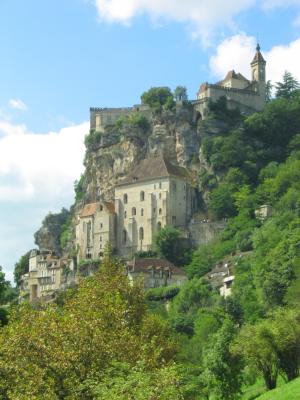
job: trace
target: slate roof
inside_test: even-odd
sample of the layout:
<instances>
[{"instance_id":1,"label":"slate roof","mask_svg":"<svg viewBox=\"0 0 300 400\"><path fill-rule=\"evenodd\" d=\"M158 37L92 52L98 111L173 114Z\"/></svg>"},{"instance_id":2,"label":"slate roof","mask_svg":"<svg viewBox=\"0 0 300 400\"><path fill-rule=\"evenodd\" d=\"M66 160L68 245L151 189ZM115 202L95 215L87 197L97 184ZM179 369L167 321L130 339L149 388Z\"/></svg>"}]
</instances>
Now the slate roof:
<instances>
[{"instance_id":1,"label":"slate roof","mask_svg":"<svg viewBox=\"0 0 300 400\"><path fill-rule=\"evenodd\" d=\"M161 270L162 268L165 272L170 270L172 274L187 276L185 272L179 268L175 266L170 262L168 260L155 258L134 258L132 261L127 263L128 271L132 273L147 273L153 268L157 271Z\"/></svg>"},{"instance_id":2,"label":"slate roof","mask_svg":"<svg viewBox=\"0 0 300 400\"><path fill-rule=\"evenodd\" d=\"M242 75L241 73L237 73L233 70L232 70L227 73L225 78L221 81L217 82L217 85L221 85L225 83L226 82L231 79L235 79L245 81L249 83L249 80Z\"/></svg>"},{"instance_id":3,"label":"slate roof","mask_svg":"<svg viewBox=\"0 0 300 400\"><path fill-rule=\"evenodd\" d=\"M256 53L252 62L251 61L251 65L257 62L266 63L266 62L263 57L260 51L260 46L261 45L257 44L256 51Z\"/></svg>"},{"instance_id":4,"label":"slate roof","mask_svg":"<svg viewBox=\"0 0 300 400\"><path fill-rule=\"evenodd\" d=\"M183 178L188 179L189 177L187 170L184 168L173 164L167 159L161 156L152 156L143 160L121 181L116 186L126 185L142 181L152 180L153 179L174 176Z\"/></svg>"}]
</instances>

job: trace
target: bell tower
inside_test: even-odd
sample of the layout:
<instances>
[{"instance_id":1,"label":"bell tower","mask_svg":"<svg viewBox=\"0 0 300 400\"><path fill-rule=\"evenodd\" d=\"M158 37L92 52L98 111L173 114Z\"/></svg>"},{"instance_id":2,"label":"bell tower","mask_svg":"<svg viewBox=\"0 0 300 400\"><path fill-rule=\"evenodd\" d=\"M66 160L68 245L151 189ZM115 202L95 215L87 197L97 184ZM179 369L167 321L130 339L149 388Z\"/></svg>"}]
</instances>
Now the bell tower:
<instances>
[{"instance_id":1,"label":"bell tower","mask_svg":"<svg viewBox=\"0 0 300 400\"><path fill-rule=\"evenodd\" d=\"M252 84L254 84L255 90L258 94L259 96L259 100L260 106L262 109L264 105L266 100L266 62L263 57L260 50L260 46L261 45L257 44L256 51L253 61L251 62L252 80Z\"/></svg>"}]
</instances>

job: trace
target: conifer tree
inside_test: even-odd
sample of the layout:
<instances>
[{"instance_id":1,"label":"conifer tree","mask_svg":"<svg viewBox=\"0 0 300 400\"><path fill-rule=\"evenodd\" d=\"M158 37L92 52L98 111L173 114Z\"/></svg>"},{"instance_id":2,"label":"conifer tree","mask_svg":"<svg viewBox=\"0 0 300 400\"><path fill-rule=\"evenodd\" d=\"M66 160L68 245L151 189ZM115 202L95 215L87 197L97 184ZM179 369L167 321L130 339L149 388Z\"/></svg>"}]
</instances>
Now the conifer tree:
<instances>
[{"instance_id":1,"label":"conifer tree","mask_svg":"<svg viewBox=\"0 0 300 400\"><path fill-rule=\"evenodd\" d=\"M282 82L278 82L275 84L276 92L276 97L279 98L290 98L293 92L298 89L300 88L299 82L295 79L291 73L287 71L285 71L282 80Z\"/></svg>"}]
</instances>

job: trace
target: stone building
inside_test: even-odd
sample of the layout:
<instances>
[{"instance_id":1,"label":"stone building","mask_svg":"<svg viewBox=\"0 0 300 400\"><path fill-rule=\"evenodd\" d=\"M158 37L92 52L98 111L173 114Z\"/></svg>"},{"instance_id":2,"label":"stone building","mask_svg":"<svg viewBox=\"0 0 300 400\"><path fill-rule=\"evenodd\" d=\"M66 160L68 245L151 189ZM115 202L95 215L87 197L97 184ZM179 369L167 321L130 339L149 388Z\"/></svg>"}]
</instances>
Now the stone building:
<instances>
[{"instance_id":1,"label":"stone building","mask_svg":"<svg viewBox=\"0 0 300 400\"><path fill-rule=\"evenodd\" d=\"M77 218L76 233L77 260L79 262L84 259L101 259L103 255L105 244L109 242L113 248L116 246L116 217L114 204L112 202L101 201L89 204L86 204Z\"/></svg>"},{"instance_id":2,"label":"stone building","mask_svg":"<svg viewBox=\"0 0 300 400\"><path fill-rule=\"evenodd\" d=\"M197 95L197 99L194 103L194 107L201 115L203 119L207 113L210 101L215 102L222 97L226 98L229 109L234 109L238 108L242 113L249 114L263 109L266 101L266 63L260 51L260 47L258 43L256 50L256 53L252 62L251 63L251 79L249 80L239 73L237 73L233 70L228 72L224 79L214 84L204 83L200 86L200 89Z\"/></svg>"},{"instance_id":3,"label":"stone building","mask_svg":"<svg viewBox=\"0 0 300 400\"><path fill-rule=\"evenodd\" d=\"M151 258L135 258L131 261L127 262L126 267L127 275L130 281L134 281L139 279L143 280L145 289L175 285L179 286L186 282L188 278L185 272L168 261L163 259Z\"/></svg>"},{"instance_id":4,"label":"stone building","mask_svg":"<svg viewBox=\"0 0 300 400\"><path fill-rule=\"evenodd\" d=\"M190 220L194 210L195 204L195 191L191 184L189 174L185 168L171 164L170 161L161 156L151 156L143 161L122 181L115 188L115 207L117 219L117 246L118 254L124 257L129 257L134 255L138 251L146 251L152 248L155 235L161 228L167 225L185 228Z\"/></svg>"},{"instance_id":5,"label":"stone building","mask_svg":"<svg viewBox=\"0 0 300 400\"><path fill-rule=\"evenodd\" d=\"M141 105L136 105L132 107L114 108L108 108L90 107L90 128L99 132L103 132L105 127L114 124L119 118L128 116L135 113L139 113L143 114L146 118L151 119L151 112L149 107L144 104L139 104Z\"/></svg>"},{"instance_id":6,"label":"stone building","mask_svg":"<svg viewBox=\"0 0 300 400\"><path fill-rule=\"evenodd\" d=\"M29 292L29 300L32 302L39 299L44 299L48 301L52 297L53 293L61 288L62 281L63 277L64 269L68 267L68 261L57 257L53 252L46 250L32 250L29 259L29 271L26 277L23 275L24 285L23 289L25 289L23 295Z\"/></svg>"}]
</instances>

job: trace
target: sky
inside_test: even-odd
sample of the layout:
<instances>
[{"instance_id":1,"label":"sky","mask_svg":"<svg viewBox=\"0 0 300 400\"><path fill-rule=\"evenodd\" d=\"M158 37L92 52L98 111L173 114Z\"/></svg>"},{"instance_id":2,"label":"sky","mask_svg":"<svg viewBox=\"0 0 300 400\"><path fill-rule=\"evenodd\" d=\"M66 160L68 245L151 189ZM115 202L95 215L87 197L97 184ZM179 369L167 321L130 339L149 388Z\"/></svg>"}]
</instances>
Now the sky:
<instances>
[{"instance_id":1,"label":"sky","mask_svg":"<svg viewBox=\"0 0 300 400\"><path fill-rule=\"evenodd\" d=\"M74 198L73 185L83 171L84 137L89 131L89 107L108 107L129 106L139 103L141 94L152 86L168 86L173 89L179 84L187 87L190 99L194 99L201 83L218 81L232 68L250 78L250 64L258 39L267 63L267 79L278 82L286 69L300 80L300 0L42 0L0 0L0 232L0 263L8 279L12 279L13 267L23 253L35 246L33 236L48 212L58 212L63 207L70 207Z\"/></svg>"}]
</instances>

